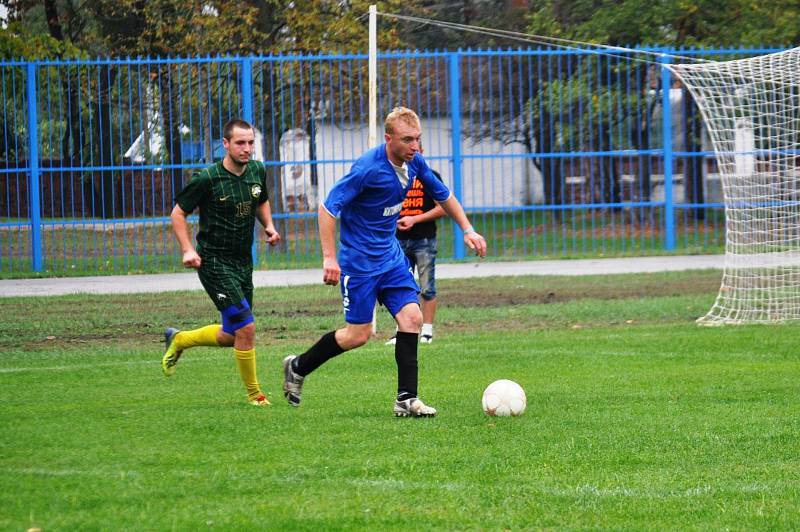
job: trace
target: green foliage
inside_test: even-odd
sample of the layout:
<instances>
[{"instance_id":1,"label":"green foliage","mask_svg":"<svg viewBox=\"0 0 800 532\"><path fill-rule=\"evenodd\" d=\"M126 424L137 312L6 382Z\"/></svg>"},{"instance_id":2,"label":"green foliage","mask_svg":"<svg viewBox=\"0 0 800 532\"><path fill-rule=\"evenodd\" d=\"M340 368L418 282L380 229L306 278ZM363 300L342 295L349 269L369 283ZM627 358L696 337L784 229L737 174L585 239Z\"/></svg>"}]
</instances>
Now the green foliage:
<instances>
[{"instance_id":1,"label":"green foliage","mask_svg":"<svg viewBox=\"0 0 800 532\"><path fill-rule=\"evenodd\" d=\"M530 15L528 30L533 34L579 40L602 44L629 46L636 45L689 46L796 45L800 36L800 5L790 0L775 2L754 2L750 0L683 0L677 1L617 0L547 0L536 4Z\"/></svg>"},{"instance_id":2,"label":"green foliage","mask_svg":"<svg viewBox=\"0 0 800 532\"><path fill-rule=\"evenodd\" d=\"M79 58L85 55L81 50L70 43L59 41L44 33L32 34L22 23L11 23L7 28L0 28L0 59L10 60L19 59L36 60L56 57L69 58Z\"/></svg>"},{"instance_id":3,"label":"green foliage","mask_svg":"<svg viewBox=\"0 0 800 532\"><path fill-rule=\"evenodd\" d=\"M561 151L590 151L597 142L597 127L617 128L638 116L645 116L648 112L649 97L646 91L637 91L630 87L624 86L621 80L636 80L642 72L638 64L627 61L619 61L607 67L608 58L600 56L588 56L579 60L573 67L571 74L540 81L536 97L528 102L530 122L536 124L545 116L555 119L547 125L555 131L554 147ZM630 137L618 136L613 137L614 149L631 149ZM635 125L631 127L626 126L622 129L635 132ZM597 75L598 71L607 72L610 79L603 75Z\"/></svg>"},{"instance_id":4,"label":"green foliage","mask_svg":"<svg viewBox=\"0 0 800 532\"><path fill-rule=\"evenodd\" d=\"M524 33L528 11L526 3L533 5L537 2L523 2L508 0L452 0L437 2L415 1L405 2L401 9L393 11L379 8L383 11L453 23L486 28L502 29L506 31ZM508 46L517 47L520 43L516 39L443 28L438 26L419 24L403 24L401 34L406 48L415 49L442 49L453 50L471 48L495 48ZM381 19L381 25L385 24L387 20Z\"/></svg>"},{"instance_id":5,"label":"green foliage","mask_svg":"<svg viewBox=\"0 0 800 532\"><path fill-rule=\"evenodd\" d=\"M53 1L56 16L48 23L39 2L23 2L12 12L16 20L4 33L11 33L13 37L2 43L6 57L36 58L49 57L73 57L76 49L93 56L143 56L252 55L292 52L347 52L366 50L368 37L363 17L372 1L343 2L310 0L228 0L224 1L192 0L96 0L79 4ZM401 32L390 22L380 36L382 48L395 48L399 46ZM380 2L380 9L397 13L404 4L397 0Z\"/></svg>"}]
</instances>

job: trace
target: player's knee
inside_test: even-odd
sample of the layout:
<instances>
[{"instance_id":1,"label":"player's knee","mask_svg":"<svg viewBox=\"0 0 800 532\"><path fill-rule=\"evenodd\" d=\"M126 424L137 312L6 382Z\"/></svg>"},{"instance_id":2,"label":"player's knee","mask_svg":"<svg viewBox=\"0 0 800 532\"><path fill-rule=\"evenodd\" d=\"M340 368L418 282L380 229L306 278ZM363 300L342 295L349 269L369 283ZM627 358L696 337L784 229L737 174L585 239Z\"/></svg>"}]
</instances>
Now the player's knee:
<instances>
[{"instance_id":1,"label":"player's knee","mask_svg":"<svg viewBox=\"0 0 800 532\"><path fill-rule=\"evenodd\" d=\"M409 326L412 330L416 331L420 329L422 325L423 321L422 312L415 312L411 318L411 322Z\"/></svg>"},{"instance_id":2,"label":"player's knee","mask_svg":"<svg viewBox=\"0 0 800 532\"><path fill-rule=\"evenodd\" d=\"M250 335L254 335L255 328L253 315L247 300L243 299L242 301L221 311L222 323L222 329L225 333L239 337L238 331L250 327L251 329Z\"/></svg>"},{"instance_id":3,"label":"player's knee","mask_svg":"<svg viewBox=\"0 0 800 532\"><path fill-rule=\"evenodd\" d=\"M235 335L227 333L221 329L217 333L216 338L218 345L224 347L229 347L235 345Z\"/></svg>"},{"instance_id":4,"label":"player's knee","mask_svg":"<svg viewBox=\"0 0 800 532\"><path fill-rule=\"evenodd\" d=\"M364 345L368 342L369 336L359 336L354 339L353 347L351 348L356 348L360 347Z\"/></svg>"},{"instance_id":5,"label":"player's knee","mask_svg":"<svg viewBox=\"0 0 800 532\"><path fill-rule=\"evenodd\" d=\"M351 336L351 342L354 347L358 347L362 346L368 342L370 338L371 334L371 330L361 330L354 332Z\"/></svg>"},{"instance_id":6,"label":"player's knee","mask_svg":"<svg viewBox=\"0 0 800 532\"><path fill-rule=\"evenodd\" d=\"M255 323L251 322L235 331L235 338L246 341L251 344L255 337Z\"/></svg>"},{"instance_id":7,"label":"player's knee","mask_svg":"<svg viewBox=\"0 0 800 532\"><path fill-rule=\"evenodd\" d=\"M337 341L342 349L349 350L362 346L368 342L371 336L371 327L348 327L343 330L343 334L341 338L337 338Z\"/></svg>"},{"instance_id":8,"label":"player's knee","mask_svg":"<svg viewBox=\"0 0 800 532\"><path fill-rule=\"evenodd\" d=\"M423 319L421 310L419 306L415 304L413 305L407 305L401 312L397 314L396 319L398 326L401 331L418 331L422 324Z\"/></svg>"}]
</instances>

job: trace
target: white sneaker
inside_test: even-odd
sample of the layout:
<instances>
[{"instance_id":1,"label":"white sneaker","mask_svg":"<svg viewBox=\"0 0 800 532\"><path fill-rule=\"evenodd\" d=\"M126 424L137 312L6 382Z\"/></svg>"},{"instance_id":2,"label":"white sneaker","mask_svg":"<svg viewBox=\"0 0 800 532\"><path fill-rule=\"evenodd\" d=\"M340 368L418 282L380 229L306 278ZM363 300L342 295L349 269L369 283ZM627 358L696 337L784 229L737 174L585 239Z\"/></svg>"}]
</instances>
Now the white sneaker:
<instances>
[{"instance_id":1,"label":"white sneaker","mask_svg":"<svg viewBox=\"0 0 800 532\"><path fill-rule=\"evenodd\" d=\"M420 343L427 344L431 344L433 340L433 336L431 335L426 334L422 334L419 339Z\"/></svg>"},{"instance_id":2,"label":"white sneaker","mask_svg":"<svg viewBox=\"0 0 800 532\"><path fill-rule=\"evenodd\" d=\"M396 343L396 335L393 335L390 339L385 342L385 345L395 345Z\"/></svg>"},{"instance_id":3,"label":"white sneaker","mask_svg":"<svg viewBox=\"0 0 800 532\"><path fill-rule=\"evenodd\" d=\"M401 401L396 401L394 407L394 413L396 417L434 417L437 413L436 409L425 405L422 401L417 398L411 398Z\"/></svg>"},{"instance_id":4,"label":"white sneaker","mask_svg":"<svg viewBox=\"0 0 800 532\"><path fill-rule=\"evenodd\" d=\"M304 377L299 375L292 370L291 361L297 357L291 354L283 359L284 379L283 389L285 398L291 406L298 407L301 401L302 385L303 385Z\"/></svg>"}]
</instances>

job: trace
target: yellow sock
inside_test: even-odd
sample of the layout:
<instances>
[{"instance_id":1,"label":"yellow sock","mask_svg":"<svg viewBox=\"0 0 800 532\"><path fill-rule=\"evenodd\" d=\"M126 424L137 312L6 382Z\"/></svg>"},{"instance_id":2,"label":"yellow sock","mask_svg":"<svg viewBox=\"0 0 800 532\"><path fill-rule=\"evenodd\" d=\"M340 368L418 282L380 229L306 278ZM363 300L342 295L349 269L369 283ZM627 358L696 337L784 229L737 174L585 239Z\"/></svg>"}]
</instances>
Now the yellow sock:
<instances>
[{"instance_id":1,"label":"yellow sock","mask_svg":"<svg viewBox=\"0 0 800 532\"><path fill-rule=\"evenodd\" d=\"M198 329L186 331L181 331L175 335L173 342L176 346L176 350L180 351L197 346L218 346L217 339L217 333L221 328L220 324L215 324L202 327Z\"/></svg>"},{"instance_id":2,"label":"yellow sock","mask_svg":"<svg viewBox=\"0 0 800 532\"><path fill-rule=\"evenodd\" d=\"M246 388L249 400L253 400L262 394L256 372L256 353L255 349L245 350L241 350L234 348L236 362L240 375L242 381Z\"/></svg>"}]
</instances>

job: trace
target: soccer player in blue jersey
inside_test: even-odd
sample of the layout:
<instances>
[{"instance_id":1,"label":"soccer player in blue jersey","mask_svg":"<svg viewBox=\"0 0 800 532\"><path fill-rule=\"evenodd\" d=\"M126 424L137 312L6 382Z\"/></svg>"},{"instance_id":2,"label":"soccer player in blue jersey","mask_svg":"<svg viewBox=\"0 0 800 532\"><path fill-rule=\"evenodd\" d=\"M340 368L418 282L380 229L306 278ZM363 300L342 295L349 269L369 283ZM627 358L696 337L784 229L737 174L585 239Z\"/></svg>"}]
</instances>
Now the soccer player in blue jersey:
<instances>
[{"instance_id":1,"label":"soccer player in blue jersey","mask_svg":"<svg viewBox=\"0 0 800 532\"><path fill-rule=\"evenodd\" d=\"M486 241L472 227L460 204L443 183L436 178L420 154L421 124L415 111L398 106L385 119L385 143L364 153L353 165L349 173L338 181L319 210L319 228L323 259L323 282L329 285L340 284L346 327L324 334L308 351L298 356L290 355L284 359L284 395L291 406L299 406L304 379L326 361L344 352L364 345L371 336L373 310L376 300L385 306L397 322L395 354L398 371L398 381L394 412L397 417L433 417L437 411L418 399L418 339L422 318L418 297L418 288L409 264L395 236L397 222L407 191L415 177L421 181L434 199L463 230L465 244L482 258L486 252ZM337 258L335 236L337 218L340 222L340 247Z\"/></svg>"}]
</instances>

